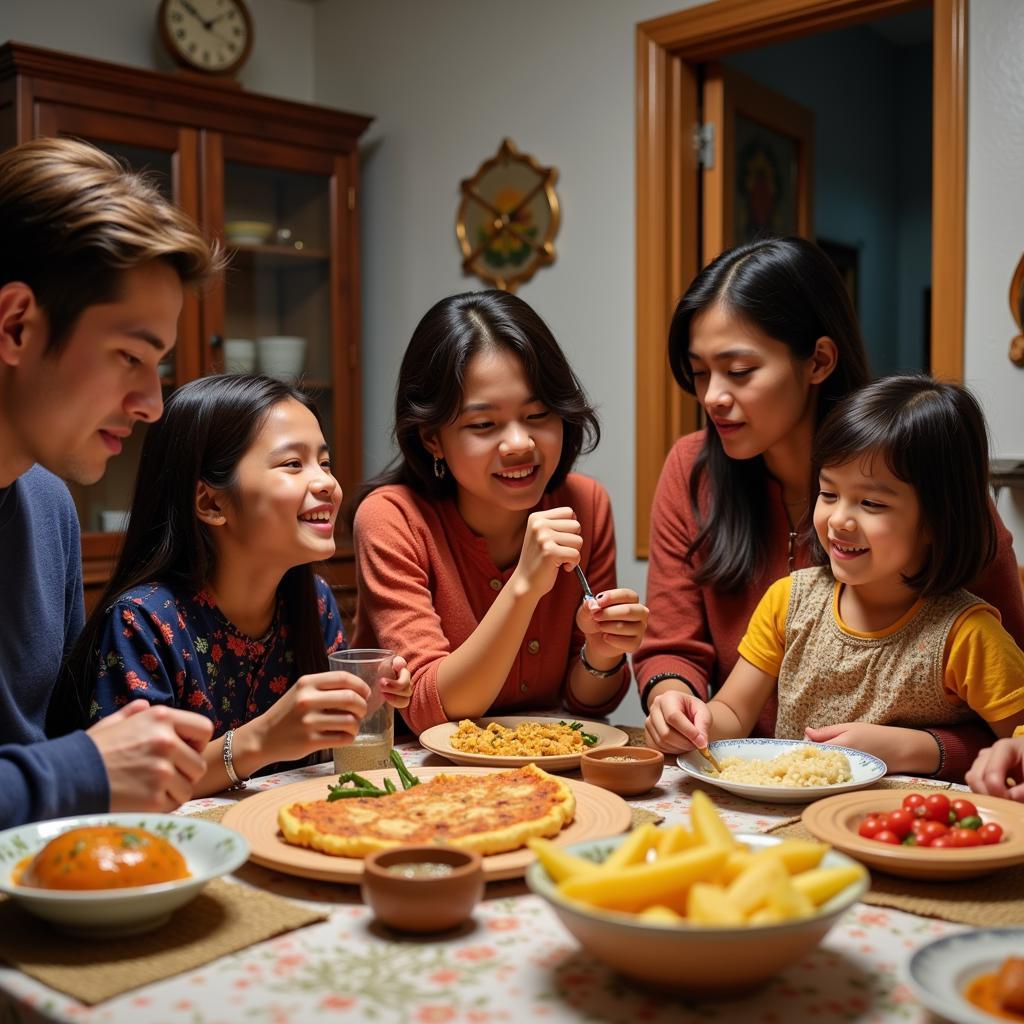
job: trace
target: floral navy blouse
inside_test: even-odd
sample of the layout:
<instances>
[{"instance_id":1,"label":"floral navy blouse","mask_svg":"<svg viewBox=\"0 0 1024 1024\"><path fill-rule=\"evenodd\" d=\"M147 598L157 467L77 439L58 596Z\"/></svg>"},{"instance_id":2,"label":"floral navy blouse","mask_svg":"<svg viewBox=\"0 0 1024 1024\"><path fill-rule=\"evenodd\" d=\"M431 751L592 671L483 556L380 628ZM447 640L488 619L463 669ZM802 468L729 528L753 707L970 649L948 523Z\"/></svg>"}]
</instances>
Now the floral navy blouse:
<instances>
[{"instance_id":1,"label":"floral navy blouse","mask_svg":"<svg viewBox=\"0 0 1024 1024\"><path fill-rule=\"evenodd\" d=\"M258 640L243 634L222 614L206 591L183 598L161 584L146 584L123 594L108 610L98 644L98 672L89 715L93 721L109 715L136 698L195 711L212 720L215 737L265 712L297 679L295 658L280 600L270 630ZM318 605L327 653L347 647L336 602L326 582L315 576Z\"/></svg>"}]
</instances>

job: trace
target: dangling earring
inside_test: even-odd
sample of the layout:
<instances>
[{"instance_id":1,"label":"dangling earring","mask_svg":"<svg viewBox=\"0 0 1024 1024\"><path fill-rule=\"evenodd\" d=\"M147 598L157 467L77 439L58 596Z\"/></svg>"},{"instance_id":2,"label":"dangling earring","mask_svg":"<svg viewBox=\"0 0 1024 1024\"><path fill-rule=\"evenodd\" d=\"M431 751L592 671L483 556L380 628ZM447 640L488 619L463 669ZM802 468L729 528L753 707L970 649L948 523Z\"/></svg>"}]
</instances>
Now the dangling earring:
<instances>
[{"instance_id":1,"label":"dangling earring","mask_svg":"<svg viewBox=\"0 0 1024 1024\"><path fill-rule=\"evenodd\" d=\"M443 480L447 471L446 465L443 459L435 456L433 460L433 470L435 477L439 480Z\"/></svg>"}]
</instances>

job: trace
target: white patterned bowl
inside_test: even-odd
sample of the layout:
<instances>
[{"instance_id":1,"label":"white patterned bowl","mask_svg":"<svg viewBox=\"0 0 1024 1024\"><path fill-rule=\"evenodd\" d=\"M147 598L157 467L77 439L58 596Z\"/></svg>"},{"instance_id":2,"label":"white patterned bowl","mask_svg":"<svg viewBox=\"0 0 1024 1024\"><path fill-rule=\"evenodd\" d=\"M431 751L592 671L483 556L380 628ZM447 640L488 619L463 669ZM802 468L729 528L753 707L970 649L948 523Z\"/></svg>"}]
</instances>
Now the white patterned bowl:
<instances>
[{"instance_id":1,"label":"white patterned bowl","mask_svg":"<svg viewBox=\"0 0 1024 1024\"><path fill-rule=\"evenodd\" d=\"M809 787L775 786L730 781L717 777L710 765L697 750L677 756L677 764L686 774L695 779L751 800L769 803L809 803L827 796L865 788L872 785L887 773L887 764L874 756L852 748L831 744L817 744L809 741L766 738L750 738L714 741L709 744L710 751L720 763L726 757L736 757L745 760L768 760L801 747L822 747L845 754L850 762L851 781L829 785Z\"/></svg>"},{"instance_id":2,"label":"white patterned bowl","mask_svg":"<svg viewBox=\"0 0 1024 1024\"><path fill-rule=\"evenodd\" d=\"M961 1024L989 1024L1000 1019L971 1004L963 995L965 986L979 975L996 971L1008 956L1021 956L1024 949L1024 928L988 929L972 930L939 938L923 946L912 955L904 971L908 983L915 996L928 1008L946 1020Z\"/></svg>"},{"instance_id":3,"label":"white patterned bowl","mask_svg":"<svg viewBox=\"0 0 1024 1024\"><path fill-rule=\"evenodd\" d=\"M68 933L84 936L122 936L146 932L165 923L172 912L195 897L209 880L237 869L249 858L249 847L244 837L216 823L198 818L166 814L114 813L64 818L23 825L0 832L0 889L25 909ZM147 829L169 840L184 856L191 877L159 884L92 891L57 891L14 884L11 873L21 861L34 855L55 837L71 829L98 825L113 825Z\"/></svg>"},{"instance_id":4,"label":"white patterned bowl","mask_svg":"<svg viewBox=\"0 0 1024 1024\"><path fill-rule=\"evenodd\" d=\"M767 982L816 947L838 918L869 889L868 872L816 910L814 916L778 924L719 927L644 921L633 915L596 908L565 899L538 860L527 869L526 879L529 887L548 902L565 927L590 954L618 972L647 986L710 998L732 996ZM565 848L566 852L600 862L627 837L588 840ZM759 834L738 834L734 838L755 850L780 843L781 838ZM833 850L825 854L821 867L851 866L856 862Z\"/></svg>"}]
</instances>

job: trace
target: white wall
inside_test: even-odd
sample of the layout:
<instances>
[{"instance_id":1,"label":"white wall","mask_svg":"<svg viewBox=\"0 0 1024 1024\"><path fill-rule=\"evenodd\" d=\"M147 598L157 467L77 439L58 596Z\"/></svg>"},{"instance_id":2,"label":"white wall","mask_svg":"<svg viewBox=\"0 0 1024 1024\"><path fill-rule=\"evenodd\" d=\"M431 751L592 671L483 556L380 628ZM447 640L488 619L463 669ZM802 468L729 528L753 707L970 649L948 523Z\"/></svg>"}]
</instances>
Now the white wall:
<instances>
[{"instance_id":1,"label":"white wall","mask_svg":"<svg viewBox=\"0 0 1024 1024\"><path fill-rule=\"evenodd\" d=\"M0 5L0 42L15 41L93 58L154 70L169 71L175 66L161 45L155 21L160 0L4 0ZM314 7L305 0L247 0L255 23L254 48L238 79L249 90L301 101L313 101L313 51Z\"/></svg>"},{"instance_id":2,"label":"white wall","mask_svg":"<svg viewBox=\"0 0 1024 1024\"><path fill-rule=\"evenodd\" d=\"M363 290L366 468L371 473L389 461L394 384L400 360L415 324L430 305L447 294L486 287L479 279L462 275L454 227L460 183L508 137L544 164L558 167L563 219L556 241L557 262L541 271L518 292L546 319L598 407L603 429L602 444L583 466L606 484L612 495L620 545L620 580L643 591L645 566L631 558L634 524L634 27L637 22L687 5L677 0L559 2L523 0L511 6L482 0L331 0L316 6L316 100L376 116L363 146Z\"/></svg>"},{"instance_id":3,"label":"white wall","mask_svg":"<svg viewBox=\"0 0 1024 1024\"><path fill-rule=\"evenodd\" d=\"M511 5L491 0L331 0L316 6L315 92L318 102L363 111L376 117L363 146L363 291L366 469L374 472L390 459L394 383L402 354L417 321L436 300L448 294L485 287L479 279L462 275L454 227L460 182L496 151L504 137L559 171L558 191L563 212L555 265L539 271L518 293L546 319L599 409L603 433L601 445L581 466L609 487L619 541L619 580L644 592L646 567L631 556L634 527L634 29L636 22L687 6L686 0L584 0L523 0ZM642 722L639 704L632 692L615 720Z\"/></svg>"},{"instance_id":4,"label":"white wall","mask_svg":"<svg viewBox=\"0 0 1024 1024\"><path fill-rule=\"evenodd\" d=\"M1013 366L1006 357L1010 340L1017 332L1008 304L1009 281L1024 248L1024 5L1020 0L976 0L970 6L969 49L967 243L966 380L981 396L992 436L994 455L1024 460L1024 369ZM999 505L1001 514L1014 533L1018 561L1024 561L1024 492L1004 489Z\"/></svg>"}]
</instances>

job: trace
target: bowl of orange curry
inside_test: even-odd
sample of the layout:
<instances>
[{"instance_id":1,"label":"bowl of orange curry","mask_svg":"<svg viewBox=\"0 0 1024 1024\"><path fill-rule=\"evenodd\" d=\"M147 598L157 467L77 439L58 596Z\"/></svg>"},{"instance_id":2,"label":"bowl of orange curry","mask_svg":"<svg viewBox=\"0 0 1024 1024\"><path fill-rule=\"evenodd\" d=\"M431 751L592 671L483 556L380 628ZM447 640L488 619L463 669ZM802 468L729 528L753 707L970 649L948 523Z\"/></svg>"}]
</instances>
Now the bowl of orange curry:
<instances>
[{"instance_id":1,"label":"bowl of orange curry","mask_svg":"<svg viewBox=\"0 0 1024 1024\"><path fill-rule=\"evenodd\" d=\"M0 890L28 911L68 933L92 937L140 934L165 924L176 909L193 899L207 882L240 866L249 857L246 839L215 822L175 815L115 813L59 819L29 824L0 832Z\"/></svg>"}]
</instances>

